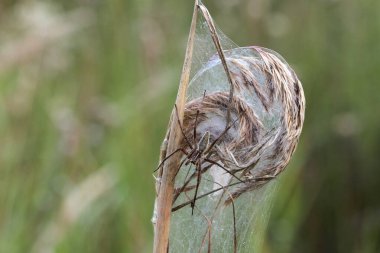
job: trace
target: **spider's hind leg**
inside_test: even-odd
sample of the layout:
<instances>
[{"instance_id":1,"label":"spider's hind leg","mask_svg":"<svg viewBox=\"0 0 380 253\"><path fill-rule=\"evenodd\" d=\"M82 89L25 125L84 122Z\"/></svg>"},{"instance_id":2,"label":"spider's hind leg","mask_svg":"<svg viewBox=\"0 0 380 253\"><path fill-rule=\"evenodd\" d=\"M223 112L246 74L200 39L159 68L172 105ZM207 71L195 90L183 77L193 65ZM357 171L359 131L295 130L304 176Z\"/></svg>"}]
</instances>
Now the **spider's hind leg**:
<instances>
[{"instance_id":1,"label":"spider's hind leg","mask_svg":"<svg viewBox=\"0 0 380 253\"><path fill-rule=\"evenodd\" d=\"M192 213L193 216L194 210L195 202L197 198L197 195L199 188L201 180L201 173L202 175L201 168L201 164L199 160L196 167L197 178L197 182L195 190L194 197L191 203Z\"/></svg>"}]
</instances>

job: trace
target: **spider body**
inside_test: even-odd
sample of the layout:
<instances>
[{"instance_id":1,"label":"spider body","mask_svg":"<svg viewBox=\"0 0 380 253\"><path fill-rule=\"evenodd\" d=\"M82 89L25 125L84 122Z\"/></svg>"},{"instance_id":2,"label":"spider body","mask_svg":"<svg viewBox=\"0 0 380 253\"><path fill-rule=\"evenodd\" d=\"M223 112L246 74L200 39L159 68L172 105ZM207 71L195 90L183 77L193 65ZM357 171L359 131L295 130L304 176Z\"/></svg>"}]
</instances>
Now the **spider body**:
<instances>
[{"instance_id":1,"label":"spider body","mask_svg":"<svg viewBox=\"0 0 380 253\"><path fill-rule=\"evenodd\" d=\"M187 165L190 163L197 165L196 163L197 161L202 159L202 155L207 155L208 151L209 152L208 148L209 146L210 134L207 130L203 135L198 143L197 142L195 146L192 150L187 156L188 161L184 164ZM206 152L207 150L207 154Z\"/></svg>"}]
</instances>

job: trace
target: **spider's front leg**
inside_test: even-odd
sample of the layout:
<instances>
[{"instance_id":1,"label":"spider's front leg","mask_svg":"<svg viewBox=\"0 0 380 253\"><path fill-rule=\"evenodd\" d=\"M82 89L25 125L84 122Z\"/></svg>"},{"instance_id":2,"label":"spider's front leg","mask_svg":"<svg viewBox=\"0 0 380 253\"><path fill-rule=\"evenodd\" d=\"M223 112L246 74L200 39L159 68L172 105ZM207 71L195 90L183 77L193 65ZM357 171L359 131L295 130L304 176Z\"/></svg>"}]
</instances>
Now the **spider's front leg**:
<instances>
[{"instance_id":1,"label":"spider's front leg","mask_svg":"<svg viewBox=\"0 0 380 253\"><path fill-rule=\"evenodd\" d=\"M169 155L163 159L156 169L153 171L155 172L161 168L165 162L166 161L175 154L179 152L181 152L187 156L188 154L185 149L186 148L178 148Z\"/></svg>"}]
</instances>

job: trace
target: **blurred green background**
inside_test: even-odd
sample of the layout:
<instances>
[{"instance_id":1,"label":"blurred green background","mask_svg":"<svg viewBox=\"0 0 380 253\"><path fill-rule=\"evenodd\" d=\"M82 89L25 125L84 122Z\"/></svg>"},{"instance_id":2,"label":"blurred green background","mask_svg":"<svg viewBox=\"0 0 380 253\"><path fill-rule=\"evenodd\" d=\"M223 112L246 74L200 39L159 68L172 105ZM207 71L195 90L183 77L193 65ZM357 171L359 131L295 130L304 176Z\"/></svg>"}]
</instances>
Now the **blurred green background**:
<instances>
[{"instance_id":1,"label":"blurred green background","mask_svg":"<svg viewBox=\"0 0 380 253\"><path fill-rule=\"evenodd\" d=\"M0 253L49 252L151 252L153 235L150 221L155 193L152 172L157 163L159 148L176 95L193 5L192 0L108 0L58 0L54 1L0 0ZM207 4L219 27L240 46L259 45L273 49L283 55L295 69L303 83L307 102L306 120L300 144L290 165L282 177L269 225L265 246L265 253L306 252L380 252L380 116L380 1L376 0L288 0L207 0Z\"/></svg>"}]
</instances>

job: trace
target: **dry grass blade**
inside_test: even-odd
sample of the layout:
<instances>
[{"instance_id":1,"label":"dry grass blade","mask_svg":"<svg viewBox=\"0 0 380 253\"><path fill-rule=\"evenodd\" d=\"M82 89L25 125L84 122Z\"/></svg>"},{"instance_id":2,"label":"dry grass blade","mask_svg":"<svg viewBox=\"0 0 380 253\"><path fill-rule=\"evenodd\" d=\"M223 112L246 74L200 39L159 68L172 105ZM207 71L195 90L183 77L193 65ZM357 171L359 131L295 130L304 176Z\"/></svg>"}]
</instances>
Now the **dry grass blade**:
<instances>
[{"instance_id":1,"label":"dry grass blade","mask_svg":"<svg viewBox=\"0 0 380 253\"><path fill-rule=\"evenodd\" d=\"M159 182L158 193L156 205L156 219L154 241L154 246L153 253L166 253L168 250L170 219L174 188L174 179L180 162L179 158L180 158L178 153L164 165L161 172L162 176ZM184 113L184 108L186 96L186 92L189 82L194 42L194 37L196 28L197 12L198 0L195 0L195 3L192 20L185 57L176 103L178 110L178 118L181 123ZM170 131L168 134L168 138L167 153L173 152L177 148L181 138L180 128L176 121L171 120Z\"/></svg>"},{"instance_id":2,"label":"dry grass blade","mask_svg":"<svg viewBox=\"0 0 380 253\"><path fill-rule=\"evenodd\" d=\"M226 124L226 128L227 128L230 121L231 113L231 107L234 90L234 85L232 76L227 64L223 50L213 21L211 16L207 8L202 4L199 7L206 21L210 31L212 39L222 63L224 69L230 84L229 104L227 112Z\"/></svg>"}]
</instances>

